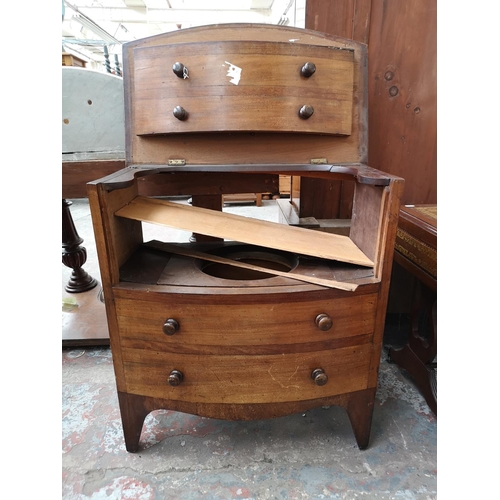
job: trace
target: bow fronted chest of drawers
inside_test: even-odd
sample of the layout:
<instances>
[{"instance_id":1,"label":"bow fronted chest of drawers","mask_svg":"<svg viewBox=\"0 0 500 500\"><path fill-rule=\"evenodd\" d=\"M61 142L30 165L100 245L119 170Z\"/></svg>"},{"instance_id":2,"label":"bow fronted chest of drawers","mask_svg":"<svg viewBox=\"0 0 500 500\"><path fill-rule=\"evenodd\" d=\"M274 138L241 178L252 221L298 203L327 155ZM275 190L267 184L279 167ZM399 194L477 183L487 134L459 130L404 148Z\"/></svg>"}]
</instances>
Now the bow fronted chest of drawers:
<instances>
[{"instance_id":1,"label":"bow fronted chest of drawers","mask_svg":"<svg viewBox=\"0 0 500 500\"><path fill-rule=\"evenodd\" d=\"M124 73L127 168L87 185L96 239L122 420L127 451L138 451L144 418L154 409L167 409L216 418L246 420L278 417L324 405L340 405L347 409L359 448L368 446L378 372L398 212L403 180L367 166L366 47L359 43L305 30L265 25L218 25L189 29L132 42L124 46ZM241 217L203 207L182 205L168 198L175 195L219 196L240 190L242 183L254 187L276 182L280 175L306 176L355 184L349 235L329 233ZM192 232L195 236L188 242L144 241L143 221ZM161 196L147 196L145 179L156 185Z\"/></svg>"}]
</instances>

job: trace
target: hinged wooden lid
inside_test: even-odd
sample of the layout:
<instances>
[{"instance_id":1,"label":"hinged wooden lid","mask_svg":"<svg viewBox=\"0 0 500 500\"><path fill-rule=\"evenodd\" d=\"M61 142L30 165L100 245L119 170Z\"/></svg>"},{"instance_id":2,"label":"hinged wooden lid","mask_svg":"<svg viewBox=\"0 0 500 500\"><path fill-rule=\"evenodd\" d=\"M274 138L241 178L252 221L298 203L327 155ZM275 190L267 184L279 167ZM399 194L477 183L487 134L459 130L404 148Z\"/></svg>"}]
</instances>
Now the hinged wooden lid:
<instances>
[{"instance_id":1,"label":"hinged wooden lid","mask_svg":"<svg viewBox=\"0 0 500 500\"><path fill-rule=\"evenodd\" d=\"M327 163L357 163L366 161L367 129L366 100L366 47L362 44L312 31L271 25L236 24L207 26L182 30L124 44L124 77L127 135L126 143L127 164L168 164L170 160L183 159L186 166L209 164L225 165L244 164L307 164L314 158L324 158Z\"/></svg>"}]
</instances>

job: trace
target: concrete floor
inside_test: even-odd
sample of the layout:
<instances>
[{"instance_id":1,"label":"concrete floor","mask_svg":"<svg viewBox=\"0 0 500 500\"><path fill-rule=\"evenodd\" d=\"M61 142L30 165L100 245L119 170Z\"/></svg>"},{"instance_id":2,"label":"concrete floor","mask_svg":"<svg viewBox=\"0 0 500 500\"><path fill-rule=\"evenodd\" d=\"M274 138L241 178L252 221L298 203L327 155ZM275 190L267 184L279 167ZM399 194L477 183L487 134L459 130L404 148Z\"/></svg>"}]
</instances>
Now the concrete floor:
<instances>
[{"instance_id":1,"label":"concrete floor","mask_svg":"<svg viewBox=\"0 0 500 500\"><path fill-rule=\"evenodd\" d=\"M347 415L341 407L326 407L272 420L241 422L215 420L164 410L152 412L146 419L141 438L141 450L134 455L125 451L110 351L106 346L78 345L77 339L73 346L62 349L62 498L69 500L238 499L362 499L437 499L437 421L410 379L396 366L388 363L383 353L369 449L361 451L357 447ZM63 291L63 298L75 299L76 305L63 305L63 340L77 336L85 329L101 330L102 335L106 335L102 304L98 300L98 287L83 294L69 294ZM95 278L100 279L87 202L76 199L71 209L79 233L89 253L85 268ZM277 220L277 205L270 200L261 207L233 206L227 210L243 215L248 214L268 220ZM146 238L159 237L162 228L145 226ZM71 272L63 267L62 279L63 287ZM191 235L178 232L173 238L183 241ZM387 339L394 339L396 328L386 332Z\"/></svg>"}]
</instances>

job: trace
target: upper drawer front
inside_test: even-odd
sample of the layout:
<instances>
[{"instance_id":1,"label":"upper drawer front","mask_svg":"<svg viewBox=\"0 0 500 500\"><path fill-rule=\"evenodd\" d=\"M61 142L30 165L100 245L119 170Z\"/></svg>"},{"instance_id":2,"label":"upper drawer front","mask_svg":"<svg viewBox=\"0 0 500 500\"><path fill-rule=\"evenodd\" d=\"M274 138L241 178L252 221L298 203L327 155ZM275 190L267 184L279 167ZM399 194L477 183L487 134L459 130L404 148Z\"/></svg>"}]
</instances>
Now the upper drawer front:
<instances>
[{"instance_id":1,"label":"upper drawer front","mask_svg":"<svg viewBox=\"0 0 500 500\"><path fill-rule=\"evenodd\" d=\"M319 133L351 135L353 95L353 50L278 42L236 41L179 44L134 49L133 94L133 118L136 135L180 133L188 132L249 131ZM176 76L172 68L175 63L181 63L187 70L187 78ZM313 63L316 69L311 76L303 76L300 69L307 63ZM304 106L311 106L314 112L308 118L299 116L299 110ZM186 111L185 119L177 119L172 112L178 106Z\"/></svg>"},{"instance_id":2,"label":"upper drawer front","mask_svg":"<svg viewBox=\"0 0 500 500\"><path fill-rule=\"evenodd\" d=\"M377 294L372 294L347 298L284 303L250 303L243 298L237 300L229 298L225 303L207 304L207 298L192 296L184 300L171 295L157 301L120 298L117 290L115 301L121 342L123 346L132 348L169 350L174 352L223 352L218 350L225 347L229 349L235 346L277 346L281 349L292 350L291 345L331 341L353 337L371 336L373 332ZM175 333L168 335L163 332L163 326L168 319L176 321L179 327ZM207 348L203 351L201 346L215 346L211 349Z\"/></svg>"}]
</instances>

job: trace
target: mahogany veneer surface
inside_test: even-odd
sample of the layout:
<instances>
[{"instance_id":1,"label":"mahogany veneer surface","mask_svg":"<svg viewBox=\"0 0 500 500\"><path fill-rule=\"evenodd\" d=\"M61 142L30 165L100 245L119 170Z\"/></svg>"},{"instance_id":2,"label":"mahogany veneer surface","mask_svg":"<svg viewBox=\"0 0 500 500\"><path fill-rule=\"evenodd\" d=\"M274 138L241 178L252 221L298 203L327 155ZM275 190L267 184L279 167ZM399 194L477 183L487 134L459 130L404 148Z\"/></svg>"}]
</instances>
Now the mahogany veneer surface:
<instances>
[{"instance_id":1,"label":"mahogany veneer surface","mask_svg":"<svg viewBox=\"0 0 500 500\"><path fill-rule=\"evenodd\" d=\"M258 419L270 418L322 405L339 404L347 410L359 448L368 447L394 244L403 180L366 166L367 122L366 47L360 43L307 30L266 25L220 25L183 30L132 42L124 46L124 67L127 167L117 174L89 183L88 188L101 271L115 373L127 451L138 451L143 420L156 407L218 418ZM176 172L258 175L289 175L353 182L353 213L348 237L232 217L223 213L191 207L180 208L165 201L140 196L139 179L155 176L169 185L165 192L176 192ZM211 274L202 257L179 255L157 242L144 243L141 224L143 220L190 230L199 236L218 237L220 250L236 244L256 260L255 246L270 252L269 263L276 266L286 252L292 272L353 284L350 290L329 288L284 276L247 278L224 269ZM180 78L171 71L176 61L188 67L189 78ZM308 119L298 115L298 104L310 104L315 110ZM303 64L313 62L317 70L307 78L300 72ZM187 113L173 116L173 106L184 107Z\"/></svg>"},{"instance_id":2,"label":"mahogany veneer surface","mask_svg":"<svg viewBox=\"0 0 500 500\"><path fill-rule=\"evenodd\" d=\"M437 205L407 205L400 208L398 227L396 235L395 248L396 252L395 257L396 261L408 270L432 289L436 289L437 283Z\"/></svg>"},{"instance_id":3,"label":"mahogany veneer surface","mask_svg":"<svg viewBox=\"0 0 500 500\"><path fill-rule=\"evenodd\" d=\"M240 131L264 131L326 133L349 135L351 131L353 88L353 51L348 49L334 49L330 47L307 46L276 42L242 41L219 41L137 48L134 52L134 111L137 135L190 132ZM318 72L308 78L301 75L300 69L308 59L314 60ZM179 78L172 71L172 65L179 60L190 70L188 78ZM301 119L297 113L305 103L314 107L314 114L308 119ZM173 116L172 110L179 104L189 113L187 120L180 121Z\"/></svg>"}]
</instances>

